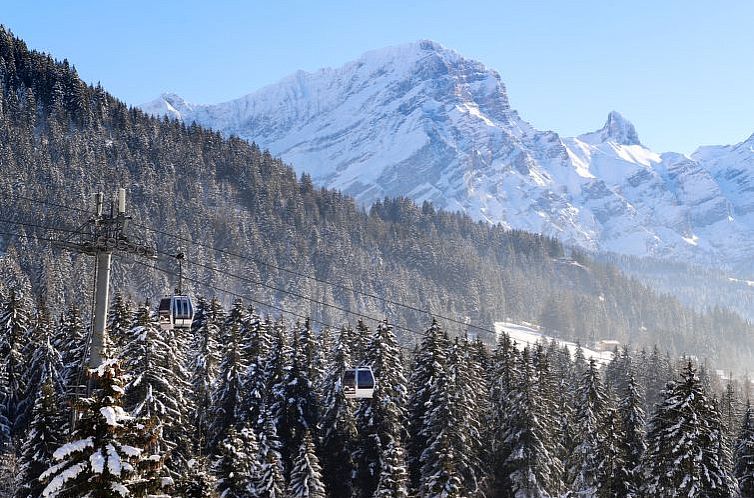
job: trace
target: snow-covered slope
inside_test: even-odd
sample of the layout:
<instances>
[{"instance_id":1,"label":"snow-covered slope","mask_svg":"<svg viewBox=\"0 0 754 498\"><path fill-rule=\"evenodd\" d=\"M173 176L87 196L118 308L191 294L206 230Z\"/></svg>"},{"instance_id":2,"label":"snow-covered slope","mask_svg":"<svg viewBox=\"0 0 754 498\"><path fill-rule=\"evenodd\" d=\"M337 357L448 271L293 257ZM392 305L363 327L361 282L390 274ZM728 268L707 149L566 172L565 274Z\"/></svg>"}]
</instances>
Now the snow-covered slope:
<instances>
[{"instance_id":1,"label":"snow-covered slope","mask_svg":"<svg viewBox=\"0 0 754 498\"><path fill-rule=\"evenodd\" d=\"M193 105L170 93L141 107L151 113L198 123L254 141L281 156L298 170L310 173L315 183L347 192L366 205L383 197L405 195L419 201L430 200L441 208L465 211L474 218L526 230L544 233L587 248L630 254L693 259L705 263L739 263L750 258L754 233L754 138L736 146L702 148L691 157L670 153L659 155L643 146L633 125L616 112L610 113L602 129L573 138L563 138L553 132L536 130L511 108L500 74L434 42L422 41L365 53L361 58L336 69L323 69L313 73L299 71L288 78L236 100L216 105Z\"/></svg>"},{"instance_id":2,"label":"snow-covered slope","mask_svg":"<svg viewBox=\"0 0 754 498\"><path fill-rule=\"evenodd\" d=\"M517 348L522 350L527 347L532 347L539 343L545 346L552 341L556 342L560 348L566 347L571 355L574 356L579 346L578 344L549 336L542 333L538 326L527 323L520 324L507 322L494 322L495 331L498 337L503 334L506 334L514 341ZM587 361L594 359L597 367L607 366L613 358L614 355L612 349L618 344L616 341L608 340L601 343L609 343L610 349L599 350L596 346L592 349L581 346L584 357Z\"/></svg>"}]
</instances>

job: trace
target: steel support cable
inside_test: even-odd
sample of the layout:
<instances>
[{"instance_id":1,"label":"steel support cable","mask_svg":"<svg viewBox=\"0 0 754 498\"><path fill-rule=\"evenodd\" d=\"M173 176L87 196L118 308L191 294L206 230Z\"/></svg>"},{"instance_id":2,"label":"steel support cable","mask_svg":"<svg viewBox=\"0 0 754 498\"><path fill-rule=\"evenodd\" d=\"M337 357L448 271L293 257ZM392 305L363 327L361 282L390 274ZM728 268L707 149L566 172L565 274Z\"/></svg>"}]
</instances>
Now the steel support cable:
<instances>
[{"instance_id":1,"label":"steel support cable","mask_svg":"<svg viewBox=\"0 0 754 498\"><path fill-rule=\"evenodd\" d=\"M272 269L310 280L376 300L412 311L429 315L442 320L478 330L494 336L497 334L494 330L440 314L408 304L403 303L386 298L364 291L360 291L348 286L302 273L298 271L286 268L251 257L216 247L179 235L131 220L130 224L161 235L190 244L246 261L250 261ZM90 213L80 208L76 208L16 194L7 194L15 197L37 203L74 211Z\"/></svg>"},{"instance_id":2,"label":"steel support cable","mask_svg":"<svg viewBox=\"0 0 754 498\"><path fill-rule=\"evenodd\" d=\"M313 323L317 323L331 329L336 329L341 328L328 322L318 319L275 305L263 302L246 295L224 288L212 285L197 279L184 276L184 280L202 285L206 287L238 298L247 300L260 306L273 309L282 313L306 320L308 320ZM134 259L131 262L174 277L178 275L176 272ZM425 334L414 330L388 323L394 329L399 329L410 333L419 337L425 337ZM373 317L365 316L368 319L379 323L384 321Z\"/></svg>"},{"instance_id":3,"label":"steel support cable","mask_svg":"<svg viewBox=\"0 0 754 498\"><path fill-rule=\"evenodd\" d=\"M359 312L350 310L334 304L329 303L292 291L279 288L269 284L238 275L232 272L187 259L185 261L193 265L240 280L244 282L259 285L274 291L290 295L316 304L334 309L338 311L364 319L380 322L381 320L375 317ZM412 333L417 333L413 330L396 324L392 325L395 329L402 330ZM172 254L162 251L157 252L168 256L172 256Z\"/></svg>"}]
</instances>

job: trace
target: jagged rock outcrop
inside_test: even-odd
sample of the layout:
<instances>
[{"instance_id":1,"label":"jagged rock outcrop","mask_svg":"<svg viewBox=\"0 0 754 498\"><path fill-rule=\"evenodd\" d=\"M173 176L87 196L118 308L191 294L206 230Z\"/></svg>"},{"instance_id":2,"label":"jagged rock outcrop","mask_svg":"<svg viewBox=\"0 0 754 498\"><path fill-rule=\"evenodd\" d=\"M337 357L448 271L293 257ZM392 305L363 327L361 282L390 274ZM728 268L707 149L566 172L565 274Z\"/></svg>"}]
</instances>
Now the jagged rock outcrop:
<instances>
[{"instance_id":1,"label":"jagged rock outcrop","mask_svg":"<svg viewBox=\"0 0 754 498\"><path fill-rule=\"evenodd\" d=\"M644 147L634 126L617 112L610 112L601 130L566 139L553 132L536 130L512 109L500 74L432 41L419 42L373 51L337 69L323 69L313 73L298 72L280 82L233 101L215 105L193 105L170 93L142 107L145 111L199 123L259 143L292 164L299 171L310 173L317 184L342 190L367 206L382 197L404 195L420 201L429 200L440 208L463 211L477 219L550 235L587 248L631 254L690 259L701 263L736 264L751 258L754 235L754 162L753 139L735 146L702 148L690 157L671 153L659 155Z\"/></svg>"}]
</instances>

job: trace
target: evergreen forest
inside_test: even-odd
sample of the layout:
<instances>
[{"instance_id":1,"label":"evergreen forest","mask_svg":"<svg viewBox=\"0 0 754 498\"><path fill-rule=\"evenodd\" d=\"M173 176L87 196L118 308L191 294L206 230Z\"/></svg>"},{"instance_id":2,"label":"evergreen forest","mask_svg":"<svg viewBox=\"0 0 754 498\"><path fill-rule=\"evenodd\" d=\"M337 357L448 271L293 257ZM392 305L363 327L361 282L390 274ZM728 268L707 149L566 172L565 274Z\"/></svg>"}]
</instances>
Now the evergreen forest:
<instances>
[{"instance_id":1,"label":"evergreen forest","mask_svg":"<svg viewBox=\"0 0 754 498\"><path fill-rule=\"evenodd\" d=\"M200 299L192 328L163 331L148 304L136 305L119 294L111 305L107 361L93 370L82 364L88 337L78 307L72 306L55 319L43 303L35 305L13 289L3 296L0 318L0 370L3 376L0 411L0 497L142 496L221 497L460 497L465 496L726 497L754 495L754 422L749 404L750 382L722 381L690 358L673 359L658 349L634 351L623 347L605 368L585 359L581 348L571 351L552 342L520 347L503 334L494 349L466 338L450 338L438 322L432 322L413 349L401 347L389 322L315 331L308 322L289 324L264 318L238 300L227 310L215 299ZM373 399L346 399L342 382L344 371L352 365L371 365L377 381Z\"/></svg>"},{"instance_id":2,"label":"evergreen forest","mask_svg":"<svg viewBox=\"0 0 754 498\"><path fill-rule=\"evenodd\" d=\"M551 238L482 223L401 198L381 200L366 210L340 192L322 189L256 145L197 126L149 116L79 78L72 63L32 50L5 28L0 32L0 497L409 497L523 497L571 496L712 497L754 496L754 429L747 381L722 381L712 369L742 369L751 363L754 327L729 308L694 309L627 276L608 262L598 261ZM93 259L59 247L92 217L91 193L127 188L130 238L155 249L156 259L120 255L114 262L105 362L89 369ZM550 341L524 347L493 331L495 321L534 322L550 335L581 342L613 338L625 344L604 368ZM154 305L176 285L176 255L184 252L184 289L197 300L192 327L161 330ZM377 382L372 400L347 400L342 383L345 370L356 365L371 366Z\"/></svg>"}]
</instances>

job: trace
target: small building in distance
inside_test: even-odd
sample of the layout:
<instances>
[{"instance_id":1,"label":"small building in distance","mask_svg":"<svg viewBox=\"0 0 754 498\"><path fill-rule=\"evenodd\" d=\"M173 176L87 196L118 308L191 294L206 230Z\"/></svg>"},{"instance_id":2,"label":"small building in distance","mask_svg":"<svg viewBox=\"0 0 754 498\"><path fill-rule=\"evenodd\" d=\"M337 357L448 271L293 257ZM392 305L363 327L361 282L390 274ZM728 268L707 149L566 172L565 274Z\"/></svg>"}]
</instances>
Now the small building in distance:
<instances>
[{"instance_id":1,"label":"small building in distance","mask_svg":"<svg viewBox=\"0 0 754 498\"><path fill-rule=\"evenodd\" d=\"M617 340L611 340L603 339L605 340L600 340L596 342L594 346L596 351L612 351L620 346L620 342Z\"/></svg>"}]
</instances>

